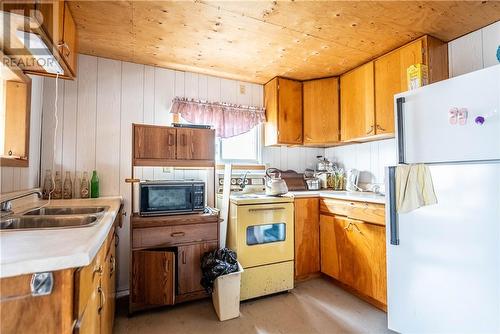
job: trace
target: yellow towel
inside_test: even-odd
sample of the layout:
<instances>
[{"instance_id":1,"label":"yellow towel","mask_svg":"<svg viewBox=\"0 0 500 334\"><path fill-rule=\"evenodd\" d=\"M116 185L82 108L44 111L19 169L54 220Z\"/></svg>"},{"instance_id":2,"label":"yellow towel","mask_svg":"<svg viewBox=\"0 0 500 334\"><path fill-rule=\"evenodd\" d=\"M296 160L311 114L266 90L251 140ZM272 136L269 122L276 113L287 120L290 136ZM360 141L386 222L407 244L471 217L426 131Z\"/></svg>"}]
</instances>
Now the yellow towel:
<instances>
[{"instance_id":1,"label":"yellow towel","mask_svg":"<svg viewBox=\"0 0 500 334\"><path fill-rule=\"evenodd\" d=\"M431 174L428 166L421 164L416 165L402 165L396 167L395 181L396 183L396 204L398 213L406 213L426 205L437 204L437 199L434 190Z\"/></svg>"}]
</instances>

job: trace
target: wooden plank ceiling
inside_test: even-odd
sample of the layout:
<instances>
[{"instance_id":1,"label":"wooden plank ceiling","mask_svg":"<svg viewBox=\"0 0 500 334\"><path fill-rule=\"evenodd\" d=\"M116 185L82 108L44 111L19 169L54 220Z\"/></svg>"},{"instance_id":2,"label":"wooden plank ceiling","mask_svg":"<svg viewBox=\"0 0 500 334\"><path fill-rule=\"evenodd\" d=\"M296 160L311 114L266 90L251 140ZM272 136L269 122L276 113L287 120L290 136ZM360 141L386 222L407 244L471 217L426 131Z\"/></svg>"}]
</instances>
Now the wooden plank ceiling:
<instances>
[{"instance_id":1,"label":"wooden plank ceiling","mask_svg":"<svg viewBox=\"0 0 500 334\"><path fill-rule=\"evenodd\" d=\"M133 62L207 74L260 83L265 83L273 77L279 75L302 80L340 74L407 42L426 34L448 41L500 19L500 2L494 1L249 1L203 1L70 1L70 7L77 23L80 53Z\"/></svg>"}]
</instances>

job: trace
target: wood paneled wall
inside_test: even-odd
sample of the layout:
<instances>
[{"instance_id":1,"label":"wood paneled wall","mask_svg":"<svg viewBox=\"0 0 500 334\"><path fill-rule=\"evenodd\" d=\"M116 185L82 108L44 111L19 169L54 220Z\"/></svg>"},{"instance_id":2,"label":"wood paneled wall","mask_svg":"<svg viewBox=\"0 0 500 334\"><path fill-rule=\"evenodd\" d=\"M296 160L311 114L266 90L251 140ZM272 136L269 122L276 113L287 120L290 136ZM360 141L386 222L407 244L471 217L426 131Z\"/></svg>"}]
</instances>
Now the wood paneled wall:
<instances>
[{"instance_id":1,"label":"wood paneled wall","mask_svg":"<svg viewBox=\"0 0 500 334\"><path fill-rule=\"evenodd\" d=\"M31 98L30 129L29 158L29 168L11 167L0 167L0 193L16 191L38 187L39 183L40 150L41 130L42 107L43 95L43 78L36 76L30 76L32 80Z\"/></svg>"},{"instance_id":2,"label":"wood paneled wall","mask_svg":"<svg viewBox=\"0 0 500 334\"><path fill-rule=\"evenodd\" d=\"M120 231L119 260L119 290L128 290L128 264L130 196L130 186L123 181L131 175L131 122L170 125L171 119L169 111L173 96L181 96L249 105L261 106L263 102L263 89L262 85L173 70L83 55L78 56L79 77L74 81L59 80L58 89L58 113L59 123L56 134L56 149L55 154L53 149L55 120L54 115L55 79L49 78L44 79L42 161L41 166L42 172L51 167L54 160L54 170L70 171L73 177L75 172L98 170L100 177L101 196L120 195L125 199L126 222ZM313 166L315 155L324 153L324 149L298 148L276 148L263 148L263 162L272 166L285 169L291 168L299 170ZM173 173L164 173L162 168L136 168L135 175L144 179L207 178L205 171L175 169Z\"/></svg>"}]
</instances>

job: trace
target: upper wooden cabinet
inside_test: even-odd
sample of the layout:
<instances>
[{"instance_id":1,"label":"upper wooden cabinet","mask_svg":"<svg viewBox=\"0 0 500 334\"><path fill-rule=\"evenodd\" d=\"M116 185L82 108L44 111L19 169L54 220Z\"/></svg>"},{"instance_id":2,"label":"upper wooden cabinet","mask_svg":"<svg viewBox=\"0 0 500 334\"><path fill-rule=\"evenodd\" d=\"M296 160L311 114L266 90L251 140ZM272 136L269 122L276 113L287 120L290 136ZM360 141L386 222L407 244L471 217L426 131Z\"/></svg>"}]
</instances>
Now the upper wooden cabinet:
<instances>
[{"instance_id":1,"label":"upper wooden cabinet","mask_svg":"<svg viewBox=\"0 0 500 334\"><path fill-rule=\"evenodd\" d=\"M4 15L9 15L10 29L0 39L5 54L26 73L50 76L56 76L49 71L49 67L55 68L51 62L55 60L62 69L63 73L58 76L64 79L71 79L76 77L77 57L77 42L76 25L67 2L60 0L51 0L43 1L28 0L20 2L10 2L3 5ZM24 31L43 41L54 58L50 60L38 61L33 57L32 52L24 43L29 38L18 36L18 31ZM25 18L29 18L28 25Z\"/></svg>"},{"instance_id":2,"label":"upper wooden cabinet","mask_svg":"<svg viewBox=\"0 0 500 334\"><path fill-rule=\"evenodd\" d=\"M337 76L331 78L312 80L303 82L303 144L306 146L326 146L338 143L340 141L339 102L339 85Z\"/></svg>"},{"instance_id":3,"label":"upper wooden cabinet","mask_svg":"<svg viewBox=\"0 0 500 334\"><path fill-rule=\"evenodd\" d=\"M446 43L429 36L424 36L375 60L375 134L394 134L394 95L408 90L407 73L407 69L410 65L417 64L424 64L428 66L429 71L428 78L430 83L442 80L448 78L447 51Z\"/></svg>"},{"instance_id":4,"label":"upper wooden cabinet","mask_svg":"<svg viewBox=\"0 0 500 334\"><path fill-rule=\"evenodd\" d=\"M370 62L348 72L340 77L341 107L341 137L342 141L350 141L364 138L375 134L374 123L374 73L373 62Z\"/></svg>"},{"instance_id":5,"label":"upper wooden cabinet","mask_svg":"<svg viewBox=\"0 0 500 334\"><path fill-rule=\"evenodd\" d=\"M139 124L133 124L133 164L136 166L172 166L195 167L210 167L214 165L215 157L215 130L209 129L177 128L173 127Z\"/></svg>"},{"instance_id":6,"label":"upper wooden cabinet","mask_svg":"<svg viewBox=\"0 0 500 334\"><path fill-rule=\"evenodd\" d=\"M215 132L212 130L205 130L185 128L176 128L177 148L176 150L177 154L176 158L180 160L213 160L215 156Z\"/></svg>"},{"instance_id":7,"label":"upper wooden cabinet","mask_svg":"<svg viewBox=\"0 0 500 334\"><path fill-rule=\"evenodd\" d=\"M302 131L302 83L298 81L276 77L267 83L264 87L264 102L266 110L265 137L265 146L276 145L301 145L303 140Z\"/></svg>"}]
</instances>

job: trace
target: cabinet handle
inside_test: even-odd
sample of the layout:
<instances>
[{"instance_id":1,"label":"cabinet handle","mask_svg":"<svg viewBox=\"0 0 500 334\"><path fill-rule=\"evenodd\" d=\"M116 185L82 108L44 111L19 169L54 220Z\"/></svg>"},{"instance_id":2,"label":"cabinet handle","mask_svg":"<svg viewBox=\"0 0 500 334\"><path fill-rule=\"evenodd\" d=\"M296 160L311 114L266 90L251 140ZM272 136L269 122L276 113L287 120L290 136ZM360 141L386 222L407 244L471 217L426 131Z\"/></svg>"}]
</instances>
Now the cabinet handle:
<instances>
[{"instance_id":1,"label":"cabinet handle","mask_svg":"<svg viewBox=\"0 0 500 334\"><path fill-rule=\"evenodd\" d=\"M350 228L352 224L350 221L347 226L344 227L344 229L349 231L349 227Z\"/></svg>"},{"instance_id":2,"label":"cabinet handle","mask_svg":"<svg viewBox=\"0 0 500 334\"><path fill-rule=\"evenodd\" d=\"M103 271L103 269L102 265L99 265L98 267L94 269L94 274L96 274L96 273L100 275L102 275Z\"/></svg>"},{"instance_id":3,"label":"cabinet handle","mask_svg":"<svg viewBox=\"0 0 500 334\"><path fill-rule=\"evenodd\" d=\"M371 124L370 129L366 134L371 134L374 130L374 126L372 125Z\"/></svg>"},{"instance_id":4,"label":"cabinet handle","mask_svg":"<svg viewBox=\"0 0 500 334\"><path fill-rule=\"evenodd\" d=\"M100 301L98 310L98 314L101 314L102 308L103 310L104 305L106 302L105 295L103 290L102 287L98 287L98 292L100 297Z\"/></svg>"},{"instance_id":5,"label":"cabinet handle","mask_svg":"<svg viewBox=\"0 0 500 334\"><path fill-rule=\"evenodd\" d=\"M182 145L186 145L186 136L187 135L183 134L181 136L181 143Z\"/></svg>"},{"instance_id":6,"label":"cabinet handle","mask_svg":"<svg viewBox=\"0 0 500 334\"><path fill-rule=\"evenodd\" d=\"M168 136L168 146L172 146L173 144L173 134L170 133Z\"/></svg>"},{"instance_id":7,"label":"cabinet handle","mask_svg":"<svg viewBox=\"0 0 500 334\"><path fill-rule=\"evenodd\" d=\"M115 232L115 247L118 247L120 239L118 234Z\"/></svg>"},{"instance_id":8,"label":"cabinet handle","mask_svg":"<svg viewBox=\"0 0 500 334\"><path fill-rule=\"evenodd\" d=\"M115 257L111 255L110 259L111 267L110 273L110 277L112 277L116 269L116 259Z\"/></svg>"},{"instance_id":9,"label":"cabinet handle","mask_svg":"<svg viewBox=\"0 0 500 334\"><path fill-rule=\"evenodd\" d=\"M376 126L377 130L384 131L385 133L386 129L383 128L378 124Z\"/></svg>"},{"instance_id":10,"label":"cabinet handle","mask_svg":"<svg viewBox=\"0 0 500 334\"><path fill-rule=\"evenodd\" d=\"M180 237L185 236L185 232L173 232L172 234L171 232L171 237Z\"/></svg>"},{"instance_id":11,"label":"cabinet handle","mask_svg":"<svg viewBox=\"0 0 500 334\"><path fill-rule=\"evenodd\" d=\"M67 43L63 42L58 45L58 46L62 53L65 58L69 57L71 53L71 51ZM66 51L66 52L64 51L65 49Z\"/></svg>"},{"instance_id":12,"label":"cabinet handle","mask_svg":"<svg viewBox=\"0 0 500 334\"><path fill-rule=\"evenodd\" d=\"M277 207L273 208L262 208L250 209L247 211L251 212L266 211L272 211L283 210L286 208L282 207Z\"/></svg>"},{"instance_id":13,"label":"cabinet handle","mask_svg":"<svg viewBox=\"0 0 500 334\"><path fill-rule=\"evenodd\" d=\"M182 263L185 264L186 264L186 258L185 251L182 251Z\"/></svg>"},{"instance_id":14,"label":"cabinet handle","mask_svg":"<svg viewBox=\"0 0 500 334\"><path fill-rule=\"evenodd\" d=\"M363 234L357 225L357 224L354 223L352 224L355 228L356 232L360 233L362 236Z\"/></svg>"}]
</instances>

